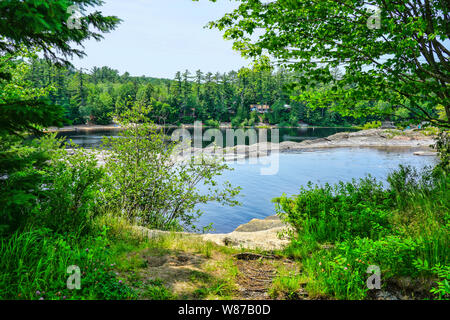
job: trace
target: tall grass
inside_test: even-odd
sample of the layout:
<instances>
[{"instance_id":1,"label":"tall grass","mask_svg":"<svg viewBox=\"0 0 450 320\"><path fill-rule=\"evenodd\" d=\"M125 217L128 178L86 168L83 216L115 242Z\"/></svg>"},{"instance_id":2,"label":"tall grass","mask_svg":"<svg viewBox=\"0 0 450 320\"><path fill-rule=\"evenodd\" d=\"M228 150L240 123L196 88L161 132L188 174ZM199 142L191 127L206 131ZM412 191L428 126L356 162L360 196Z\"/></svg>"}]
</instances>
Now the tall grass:
<instances>
[{"instance_id":1,"label":"tall grass","mask_svg":"<svg viewBox=\"0 0 450 320\"><path fill-rule=\"evenodd\" d=\"M56 234L48 229L30 229L26 231L20 231L9 237L0 240L0 271L0 299L125 299L133 297L133 292L125 286L118 280L108 264L109 259L106 239L101 235L92 239L78 238L74 235L66 237ZM81 270L81 290L68 290L67 285L68 275L67 268L72 265L77 265Z\"/></svg>"},{"instance_id":2,"label":"tall grass","mask_svg":"<svg viewBox=\"0 0 450 320\"><path fill-rule=\"evenodd\" d=\"M382 188L380 183L370 177L344 184L317 186L310 185L300 190L300 194L291 198L283 197L276 199L278 215L296 229L296 234L285 253L303 262L305 272L310 281L306 287L312 296L324 296L342 299L362 299L368 297L369 291L366 285L366 279L370 276L366 273L368 265L376 265L381 267L384 290L401 277L412 279L425 279L435 287L432 291L437 298L448 298L450 293L448 286L448 259L450 252L449 234L450 228L450 202L448 190L450 179L446 170L428 168L420 173L409 167L402 167L388 176L389 188ZM402 294L416 295L413 288L400 288ZM429 290L421 296L433 297ZM436 285L441 289L436 291Z\"/></svg>"}]
</instances>

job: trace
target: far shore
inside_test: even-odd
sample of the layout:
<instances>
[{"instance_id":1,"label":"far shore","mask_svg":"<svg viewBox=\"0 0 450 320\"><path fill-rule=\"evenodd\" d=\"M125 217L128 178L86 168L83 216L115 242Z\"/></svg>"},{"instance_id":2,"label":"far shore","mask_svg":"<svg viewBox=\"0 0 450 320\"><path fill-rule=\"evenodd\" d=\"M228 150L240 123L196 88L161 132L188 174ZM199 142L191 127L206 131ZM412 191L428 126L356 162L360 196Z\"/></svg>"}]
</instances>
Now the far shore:
<instances>
[{"instance_id":1,"label":"far shore","mask_svg":"<svg viewBox=\"0 0 450 320\"><path fill-rule=\"evenodd\" d=\"M213 146L204 148L196 148L189 145L180 145L180 150L177 154L183 161L202 154L221 157L226 161L233 161L242 160L250 158L259 158L268 156L273 153L305 152L318 150L338 148L369 148L387 151L404 151L416 156L436 156L437 154L433 147L435 143L435 137L424 135L423 133L411 130L405 131L390 129L372 129L353 132L344 132L335 134L325 138L321 138L299 142L286 141L281 143L261 142L247 146L242 145L238 146L222 148L217 146ZM104 165L105 161L108 156L108 151L104 150L93 150L89 151L96 154L99 165ZM72 148L69 152L75 152Z\"/></svg>"},{"instance_id":2,"label":"far shore","mask_svg":"<svg viewBox=\"0 0 450 320\"><path fill-rule=\"evenodd\" d=\"M101 125L89 125L85 124L83 125L78 125L59 127L51 127L43 130L47 133L64 132L75 132L79 131L84 132L105 131L112 130L121 130L125 128L117 124ZM280 127L276 125L270 125L261 123L254 126L248 126L236 128L234 129L244 128L248 129L252 128L257 129L284 129L321 128L330 128L328 129L337 128L341 128L357 130L361 128L351 126L353 127L337 126L333 127L327 126L311 126L307 125L291 126L286 126ZM176 125L157 125L157 127L163 128L167 128L171 129L180 128L192 129L196 126L193 124L182 124L178 126ZM213 126L202 125L203 128L209 128L230 129L232 128L231 124L227 123L223 123L218 127L211 127Z\"/></svg>"}]
</instances>

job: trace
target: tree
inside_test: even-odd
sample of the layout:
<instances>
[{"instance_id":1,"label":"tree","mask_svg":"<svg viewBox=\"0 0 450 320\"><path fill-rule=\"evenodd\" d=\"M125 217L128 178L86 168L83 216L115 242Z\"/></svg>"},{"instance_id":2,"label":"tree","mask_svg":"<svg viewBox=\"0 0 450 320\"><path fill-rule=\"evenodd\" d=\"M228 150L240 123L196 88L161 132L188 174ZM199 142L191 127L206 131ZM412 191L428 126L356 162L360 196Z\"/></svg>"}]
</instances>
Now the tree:
<instances>
[{"instance_id":1,"label":"tree","mask_svg":"<svg viewBox=\"0 0 450 320\"><path fill-rule=\"evenodd\" d=\"M0 44L0 52L13 53L19 51L24 47L29 48L34 48L42 52L47 59L70 66L68 59L74 56L82 57L86 54L78 48L84 41L92 38L98 40L103 38L101 34L115 29L121 20L114 16L104 16L98 11L86 14L87 8L101 6L104 2L100 0L57 0L53 1L37 0L9 0L0 2ZM85 14L79 19L80 24L76 27L71 27L69 22L75 8L80 9L80 14Z\"/></svg>"},{"instance_id":2,"label":"tree","mask_svg":"<svg viewBox=\"0 0 450 320\"><path fill-rule=\"evenodd\" d=\"M175 141L168 142L166 137L147 117L151 110L139 104L135 104L132 109L119 116L118 120L126 129L120 132L118 137L108 137L104 138L104 144L111 152L106 161L106 168L111 179L110 186L105 194L105 203L113 211L135 223L149 227L161 229L167 229L194 228L193 222L200 216L201 212L194 207L198 204L216 201L223 204L234 205L239 203L232 199L239 193L239 188L234 188L227 182L220 186L214 179L229 167L220 159L207 157L203 155L198 157L181 161L176 157L180 151L179 144ZM208 191L204 193L198 189L198 185L204 185Z\"/></svg>"},{"instance_id":3,"label":"tree","mask_svg":"<svg viewBox=\"0 0 450 320\"><path fill-rule=\"evenodd\" d=\"M71 16L70 5L79 5L80 12L86 12L86 8L99 6L103 2L99 0L74 0L70 1L62 0L53 1L35 0L9 0L0 2L0 63L0 86L2 90L9 85L12 78L13 69L21 63L17 61L20 56L30 56L29 50L41 51L46 58L60 64L70 65L67 59L73 56L83 56L84 52L75 46L82 44L85 40L93 38L98 40L102 38L101 33L113 30L120 21L117 17L109 16L104 16L98 11L81 17L79 28L71 28L68 22ZM26 131L38 131L40 126L47 127L53 125L61 126L64 115L64 110L53 105L49 99L43 96L30 98L26 95L3 95L0 99L0 122L1 126L0 133L11 133L16 134Z\"/></svg>"},{"instance_id":4,"label":"tree","mask_svg":"<svg viewBox=\"0 0 450 320\"><path fill-rule=\"evenodd\" d=\"M80 28L70 28L68 22L71 15L68 10L71 5L78 4L83 13L87 7L96 7L103 3L98 0L57 0L53 1L35 0L8 0L0 2L0 209L0 233L13 230L18 227L23 227L29 216L37 207L38 200L51 188L48 178L49 168L58 160L65 157L61 155L54 157L61 144L53 138L26 140L23 136L31 132L40 133L41 127L62 126L64 118L64 109L56 104L50 99L61 99L59 87L62 83L55 75L54 67L40 70L45 71L39 85L35 87L28 77L32 66L24 61L37 59L36 52L42 52L45 58L59 65L63 64L70 65L67 59L74 55L83 56L83 51L76 48L89 38L101 39L101 33L113 30L119 21L116 17L105 17L98 11L80 18ZM34 80L40 80L38 75Z\"/></svg>"},{"instance_id":5,"label":"tree","mask_svg":"<svg viewBox=\"0 0 450 320\"><path fill-rule=\"evenodd\" d=\"M256 59L268 53L280 64L288 66L304 75L297 83L303 92L296 97L300 101L306 101L310 107L330 107L344 115L361 116L382 113L389 116L399 108L405 108L419 120L425 119L438 126L450 128L450 101L450 69L448 41L450 33L449 24L449 2L444 0L414 0L410 1L378 0L365 1L353 0L308 0L296 1L280 0L268 2L249 0L242 0L238 8L216 21L209 24L210 28L217 28L225 31L224 37L234 41L234 48L241 51L243 55ZM375 104L363 103L380 100L390 103L391 109L380 111ZM446 120L439 117L436 111L438 105L443 106L447 116ZM341 76L335 77L336 66L345 71ZM321 91L314 90L319 84L328 85Z\"/></svg>"}]
</instances>

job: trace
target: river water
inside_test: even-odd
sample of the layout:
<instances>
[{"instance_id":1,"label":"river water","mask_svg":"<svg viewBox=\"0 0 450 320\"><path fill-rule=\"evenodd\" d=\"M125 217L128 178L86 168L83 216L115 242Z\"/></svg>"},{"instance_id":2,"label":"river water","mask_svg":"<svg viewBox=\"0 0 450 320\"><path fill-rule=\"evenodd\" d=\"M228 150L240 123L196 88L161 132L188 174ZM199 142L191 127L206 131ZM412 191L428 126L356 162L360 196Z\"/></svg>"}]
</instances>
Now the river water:
<instances>
[{"instance_id":1,"label":"river water","mask_svg":"<svg viewBox=\"0 0 450 320\"><path fill-rule=\"evenodd\" d=\"M284 193L288 195L297 194L302 185L306 185L309 181L320 184L335 183L341 180L346 182L356 178L362 178L369 174L381 181L386 181L387 174L397 168L400 164L413 166L417 168L422 168L427 165L433 165L437 159L433 157L426 157L414 156L411 150L386 151L369 148L340 148L306 152L274 154L270 157L278 157L279 169L275 175L261 175L261 169L268 166L264 164L250 164L248 159L245 163L235 163L229 164L235 171L227 171L219 181L228 180L234 185L242 187L241 193L238 199L243 206L231 207L224 207L215 203L199 206L205 213L200 219L200 226L206 226L212 222L216 233L227 233L232 231L240 225L246 223L254 218L264 218L275 214L275 208L270 199L280 196Z\"/></svg>"},{"instance_id":2,"label":"river water","mask_svg":"<svg viewBox=\"0 0 450 320\"><path fill-rule=\"evenodd\" d=\"M283 194L292 195L298 193L301 186L306 184L310 181L317 184L334 183L341 181L350 181L354 178L360 178L370 174L381 181L385 181L387 174L402 164L422 168L427 165L433 165L437 159L433 157L424 157L414 156L412 150L405 149L397 150L382 150L370 148L340 148L292 153L273 154L262 162L254 159L229 164L235 171L227 171L220 178L218 182L228 180L235 186L239 186L243 189L238 199L243 205L234 207L224 207L215 203L198 206L205 212L198 222L200 227L206 226L212 223L216 233L227 233L254 218L263 218L275 214L274 205L270 200ZM300 128L298 129L281 129L279 133L280 141L300 141L325 137L340 132L350 130L342 128ZM85 148L93 148L100 147L102 136L117 136L117 129L107 131L83 132L66 132L58 134ZM262 175L261 170L269 166L276 167L273 175ZM269 131L268 135L269 141L271 135Z\"/></svg>"},{"instance_id":3,"label":"river water","mask_svg":"<svg viewBox=\"0 0 450 320\"><path fill-rule=\"evenodd\" d=\"M306 128L286 128L278 129L279 142L288 141L293 141L300 142L305 140L309 140L326 137L341 132L356 131L356 129L350 128L318 128L308 127ZM101 146L101 141L104 136L117 136L120 129L115 130L76 131L60 132L57 137L63 137L69 140L70 139L75 144L85 148L96 148ZM218 145L227 146L226 136L227 138L226 129L211 129L214 130L219 130L223 137L223 141L216 141ZM271 142L272 130L268 129L261 129L261 131L266 131L267 141ZM167 129L166 134L171 135L175 129ZM203 146L205 147L213 142L211 141L204 141ZM194 129L185 129L193 136L194 136ZM259 129L256 129L255 131L259 139ZM204 127L203 133L207 130L212 130ZM248 137L244 143L249 144ZM235 143L239 143L236 139Z\"/></svg>"}]
</instances>

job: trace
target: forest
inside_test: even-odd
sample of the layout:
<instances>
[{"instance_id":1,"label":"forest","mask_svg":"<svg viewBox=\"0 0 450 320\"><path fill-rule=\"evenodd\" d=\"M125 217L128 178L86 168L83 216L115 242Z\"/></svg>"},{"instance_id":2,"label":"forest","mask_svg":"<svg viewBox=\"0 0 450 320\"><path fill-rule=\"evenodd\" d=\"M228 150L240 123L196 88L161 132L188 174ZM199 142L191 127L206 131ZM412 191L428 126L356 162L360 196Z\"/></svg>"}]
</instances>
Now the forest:
<instances>
[{"instance_id":1,"label":"forest","mask_svg":"<svg viewBox=\"0 0 450 320\"><path fill-rule=\"evenodd\" d=\"M290 97L295 94L290 85L301 75L283 68L276 70L269 68L243 68L237 72L219 73L203 72L199 69L194 73L187 71L177 72L173 80L153 78L144 76L138 77L132 76L127 72L121 75L118 71L105 66L100 68L95 67L91 70L78 70L72 67L59 67L42 59L33 59L27 77L34 88L52 88L49 97L53 103L64 107L66 117L69 123L74 125L87 123L106 125L113 121L112 114L122 112L135 103L139 102L151 108L149 116L156 124L170 125L190 124L196 121L202 121L205 125L217 126L222 122L231 123L234 127L252 126L258 123L294 127L301 123L317 126L342 126L361 125L368 121L383 120L379 115L356 118L343 116L329 108L312 109L307 107L306 103L298 102ZM250 110L250 104L270 105L270 112L260 114Z\"/></svg>"},{"instance_id":2,"label":"forest","mask_svg":"<svg viewBox=\"0 0 450 320\"><path fill-rule=\"evenodd\" d=\"M377 20L364 0L276 1L241 0L234 10L208 25L233 42L233 48L254 62L248 67L226 73L179 71L172 80L134 76L106 67L79 69L70 62L87 55L82 44L94 40L99 41L123 22L119 17L99 12L104 0L0 0L0 300L242 300L251 298L294 300L450 300L450 197L450 94L449 1L371 1L380 8ZM235 170L231 163L203 152L180 160L183 144L169 140L159 125L187 125L197 120L215 128L226 121L234 127L311 125L318 126L377 126L384 121L394 121L398 129L358 131L357 148L365 151L374 133L385 145L369 145L392 161L375 164L391 172L384 178L354 176L359 168L368 169L367 158L348 158L336 164L332 151L352 153L355 148L334 148L290 152L293 167L283 167L295 180L304 175L313 181L299 184L296 194L285 194L286 182L275 184L280 196L264 199L285 229L276 234L285 236L285 245L277 250L243 246L226 236L220 244L200 237L214 226L199 225L203 205L214 203L229 207L241 207L241 188L224 174ZM122 126L115 136L103 136L101 149L76 148L46 128L72 125L113 123ZM310 167L304 167L299 160L323 152L334 183L318 179L316 158L309 158ZM259 191L270 184L271 178L255 174L249 166L247 180L255 179L252 188ZM421 168L408 165L415 149L428 159ZM243 198L253 217L261 217L253 205L258 199ZM252 105L270 105L268 113L251 112ZM404 130L409 123L425 124L426 128ZM347 139L352 133L340 133L337 139ZM73 6L80 9L80 17L73 16ZM429 141L423 150L417 147L420 141ZM267 229L258 237L267 242ZM401 166L390 167L397 156ZM168 315L176 312L160 304ZM347 171L347 176L339 176L338 169ZM298 304L284 303L280 309Z\"/></svg>"}]
</instances>

